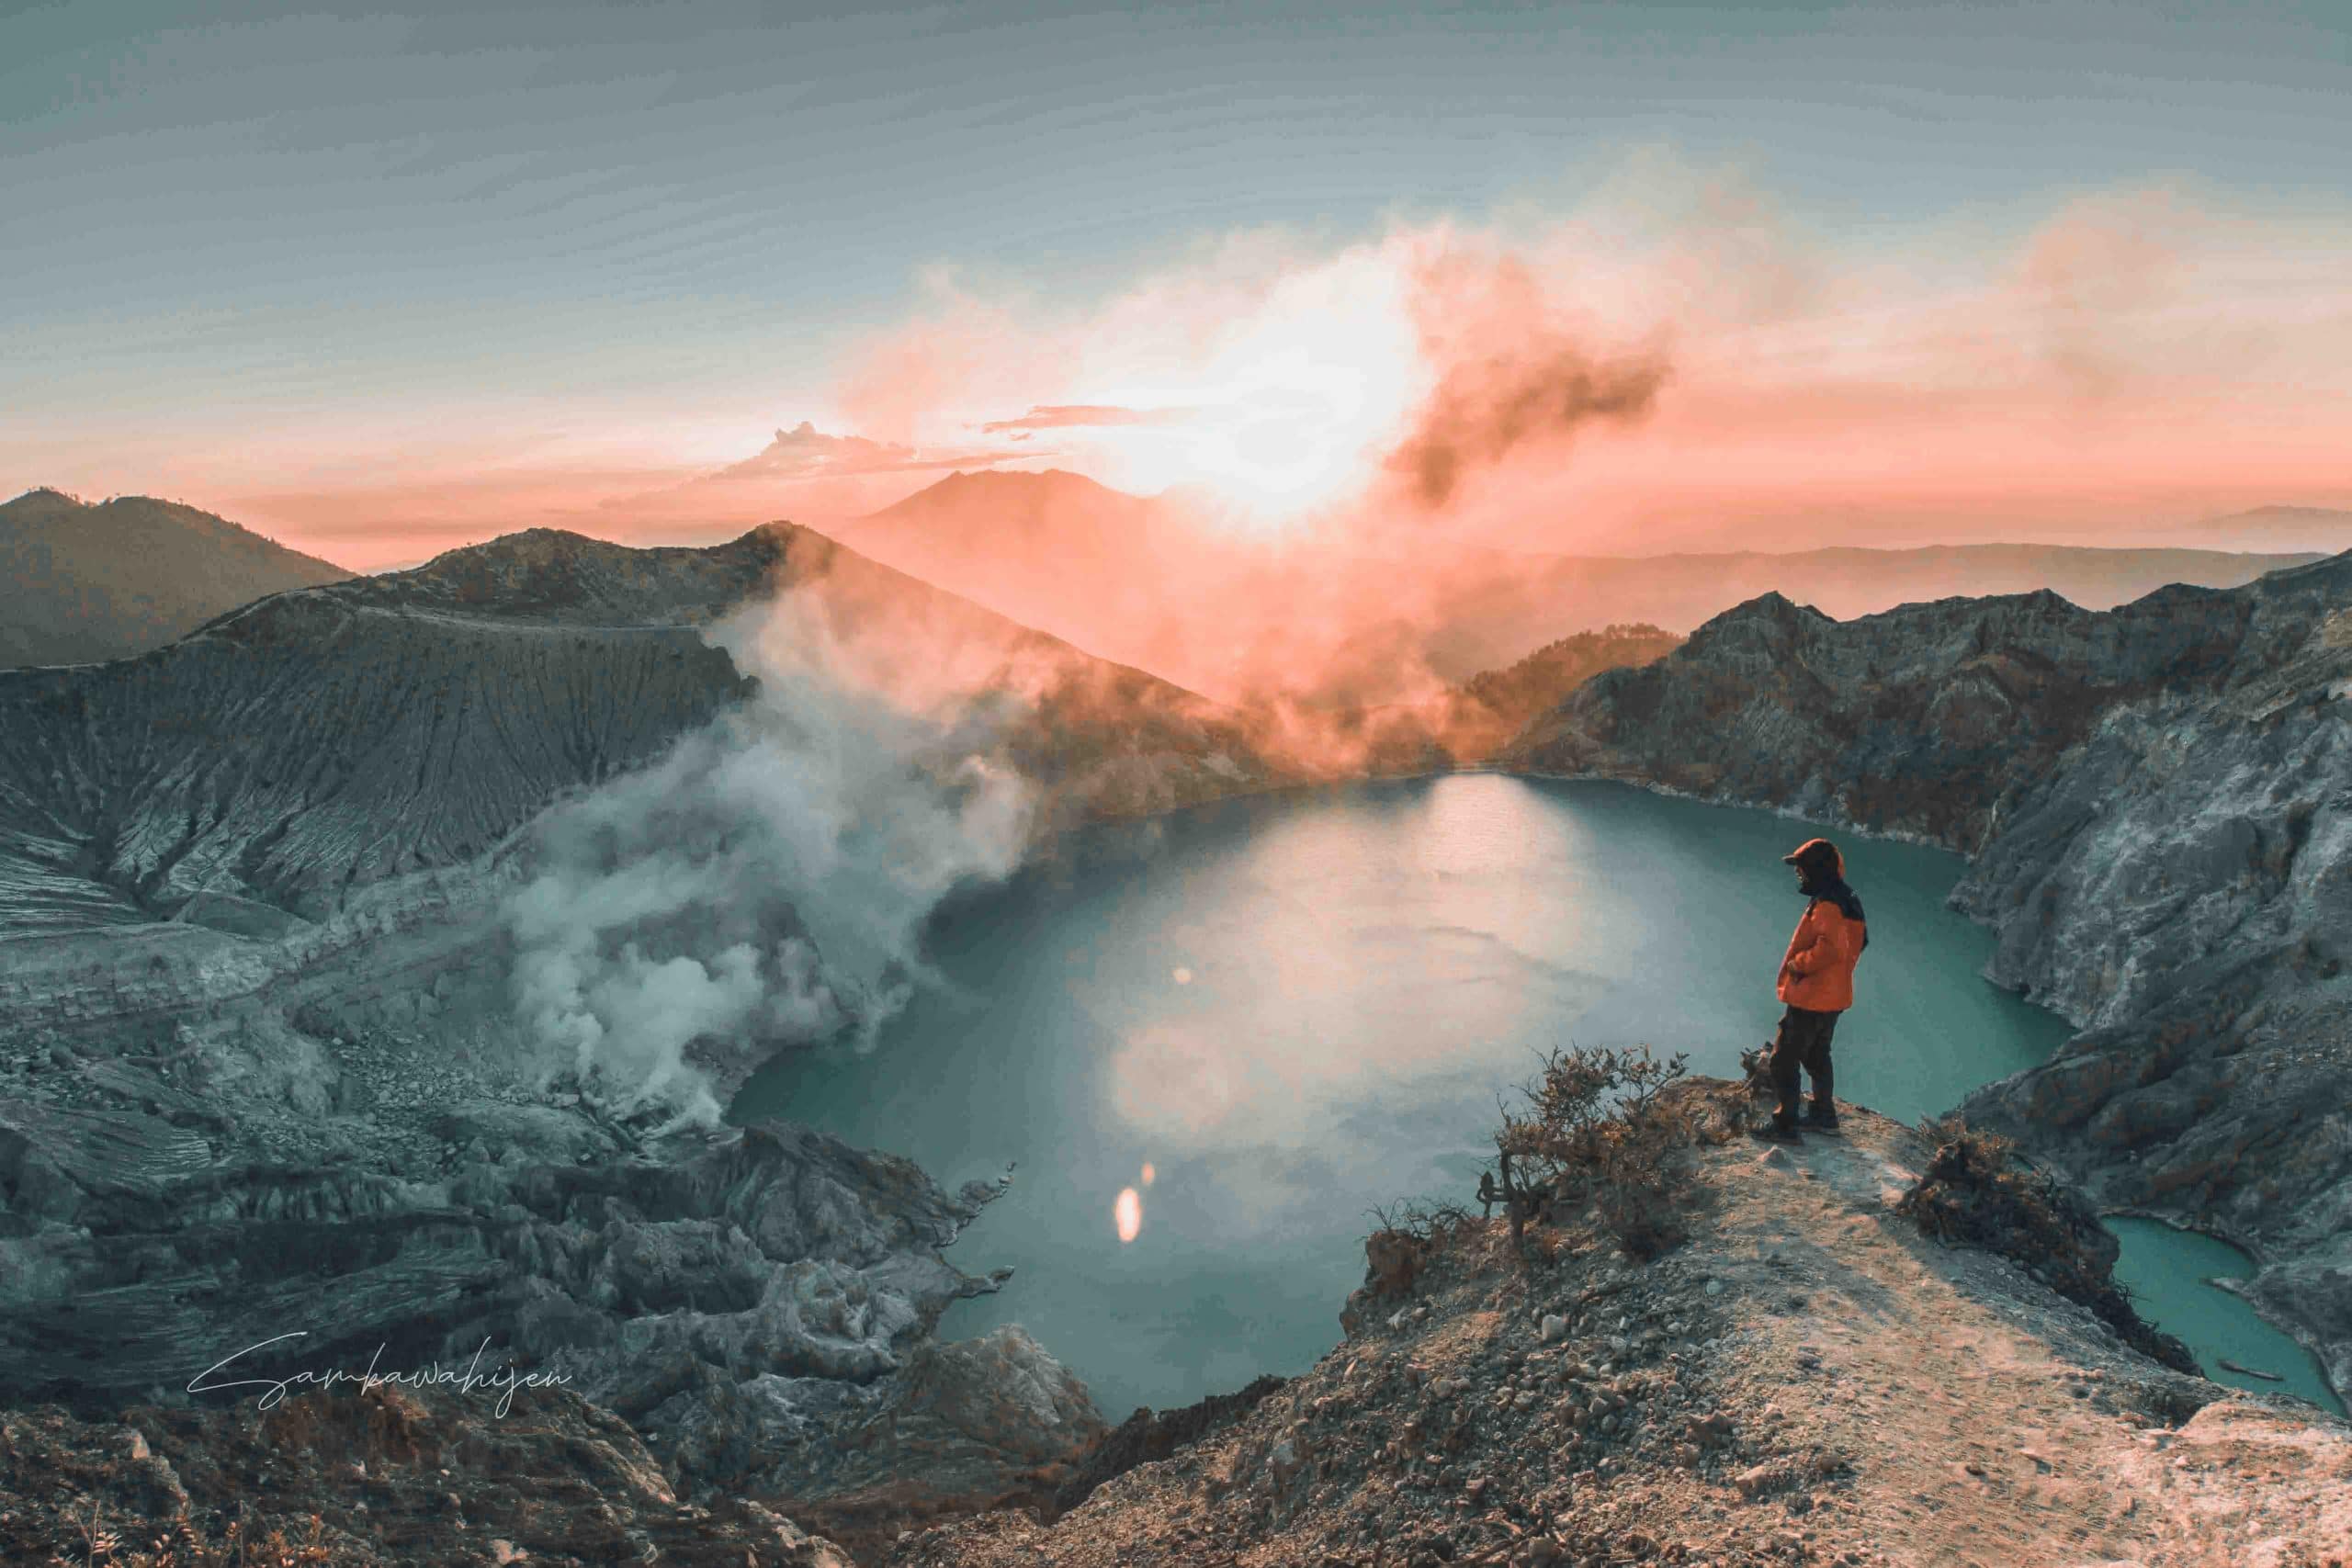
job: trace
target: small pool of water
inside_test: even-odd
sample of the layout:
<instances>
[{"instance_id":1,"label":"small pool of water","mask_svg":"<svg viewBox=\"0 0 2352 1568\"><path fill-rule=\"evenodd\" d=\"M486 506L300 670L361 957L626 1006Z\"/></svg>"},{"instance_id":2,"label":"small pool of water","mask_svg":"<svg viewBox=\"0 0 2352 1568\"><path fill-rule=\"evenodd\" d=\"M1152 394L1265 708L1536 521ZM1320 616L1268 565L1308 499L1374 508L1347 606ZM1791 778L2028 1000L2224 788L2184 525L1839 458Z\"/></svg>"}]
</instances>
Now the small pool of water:
<instances>
[{"instance_id":1,"label":"small pool of water","mask_svg":"<svg viewBox=\"0 0 2352 1568\"><path fill-rule=\"evenodd\" d=\"M2246 1279L2256 1272L2252 1259L2229 1243L2145 1218L2116 1215L2107 1222L2121 1247L2114 1275L2134 1297L2143 1317L2189 1343L2205 1375L2216 1382L2257 1392L2293 1393L2342 1416L2346 1406L2328 1387L2316 1359L2292 1338L2263 1320L2244 1299L2208 1281L2217 1279ZM2230 1371L2220 1364L2224 1359L2279 1376L2276 1382Z\"/></svg>"},{"instance_id":2,"label":"small pool of water","mask_svg":"<svg viewBox=\"0 0 2352 1568\"><path fill-rule=\"evenodd\" d=\"M1371 1206L1412 1195L1468 1199L1491 1155L1498 1104L1550 1045L1639 1043L1689 1055L1692 1072L1736 1077L1738 1054L1772 1032L1777 964L1803 903L1779 857L1818 829L1766 813L1708 807L1615 785L1469 773L1234 801L1072 836L1049 863L942 908L925 933L935 976L864 1055L842 1049L779 1058L744 1087L731 1114L791 1118L916 1160L949 1187L1018 1161L1016 1183L956 1251L967 1270L1013 1266L1006 1290L953 1308L942 1330L956 1337L1018 1321L1083 1378L1114 1420L1136 1405L1180 1406L1265 1373L1302 1371L1338 1341L1338 1309L1360 1280ZM1848 840L1851 874L1871 915L1871 942L1836 1045L1840 1097L1911 1122L2054 1051L2067 1024L1983 979L1992 937L1943 902L1964 868L1960 857L1908 844ZM2126 1250L2159 1276L2176 1267L2162 1237L2138 1237ZM1135 1190L1137 1228L1124 1240L1114 1216L1122 1190Z\"/></svg>"}]
</instances>

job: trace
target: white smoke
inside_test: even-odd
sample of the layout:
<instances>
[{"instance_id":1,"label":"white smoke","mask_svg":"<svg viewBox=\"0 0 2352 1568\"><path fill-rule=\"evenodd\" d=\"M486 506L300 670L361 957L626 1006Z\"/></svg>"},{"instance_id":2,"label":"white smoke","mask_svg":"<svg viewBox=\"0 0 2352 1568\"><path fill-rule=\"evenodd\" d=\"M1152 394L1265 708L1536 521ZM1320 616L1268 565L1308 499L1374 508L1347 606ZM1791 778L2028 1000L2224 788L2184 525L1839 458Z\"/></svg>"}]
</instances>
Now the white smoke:
<instances>
[{"instance_id":1,"label":"white smoke","mask_svg":"<svg viewBox=\"0 0 2352 1568\"><path fill-rule=\"evenodd\" d=\"M928 670L903 625L868 620L845 636L839 606L804 588L715 636L760 685L754 699L680 742L660 761L548 814L535 839L529 877L506 903L506 923L516 947L512 989L520 1021L548 1055L548 1077L567 1075L633 1106L672 1106L682 1120L715 1122L722 1108L700 1060L746 1069L778 1047L855 1031L863 1044L902 1005L922 972L918 945L922 920L958 881L1003 876L1019 863L1034 808L1030 786L987 757L1008 705L986 687L955 690L893 678L899 671Z\"/></svg>"}]
</instances>

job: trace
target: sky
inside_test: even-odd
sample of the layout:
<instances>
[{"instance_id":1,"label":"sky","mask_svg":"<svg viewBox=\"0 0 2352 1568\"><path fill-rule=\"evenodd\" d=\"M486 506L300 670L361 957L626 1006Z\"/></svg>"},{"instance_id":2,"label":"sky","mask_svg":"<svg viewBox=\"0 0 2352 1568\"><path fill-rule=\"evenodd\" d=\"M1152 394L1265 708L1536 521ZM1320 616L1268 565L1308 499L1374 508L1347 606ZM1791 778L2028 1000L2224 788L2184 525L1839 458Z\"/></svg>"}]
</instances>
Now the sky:
<instances>
[{"instance_id":1,"label":"sky","mask_svg":"<svg viewBox=\"0 0 2352 1568\"><path fill-rule=\"evenodd\" d=\"M8 9L0 25L0 488L173 495L363 570L548 521L629 540L718 538L761 516L854 516L959 468L1064 467L1136 491L1199 491L1275 535L1299 517L1409 516L1496 546L1634 553L1710 543L2160 535L2246 505L2352 503L2352 15L2343 5L1173 6L395 4L361 8L86 4Z\"/></svg>"}]
</instances>

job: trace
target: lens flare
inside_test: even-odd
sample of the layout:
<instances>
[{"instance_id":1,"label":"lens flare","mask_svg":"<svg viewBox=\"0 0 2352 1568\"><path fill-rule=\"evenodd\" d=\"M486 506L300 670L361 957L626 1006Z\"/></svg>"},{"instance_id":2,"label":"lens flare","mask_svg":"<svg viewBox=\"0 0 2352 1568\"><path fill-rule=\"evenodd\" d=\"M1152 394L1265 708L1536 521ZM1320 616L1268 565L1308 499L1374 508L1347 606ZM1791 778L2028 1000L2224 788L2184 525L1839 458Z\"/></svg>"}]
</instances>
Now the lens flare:
<instances>
[{"instance_id":1,"label":"lens flare","mask_svg":"<svg viewBox=\"0 0 2352 1568\"><path fill-rule=\"evenodd\" d=\"M1156 1167L1150 1162L1147 1161L1142 1165L1140 1172L1140 1183L1146 1189L1153 1185L1156 1179Z\"/></svg>"},{"instance_id":2,"label":"lens flare","mask_svg":"<svg viewBox=\"0 0 2352 1568\"><path fill-rule=\"evenodd\" d=\"M1141 1196L1134 1187L1121 1189L1114 1204L1114 1223L1120 1242L1124 1245L1133 1243L1139 1234L1144 1217Z\"/></svg>"}]
</instances>

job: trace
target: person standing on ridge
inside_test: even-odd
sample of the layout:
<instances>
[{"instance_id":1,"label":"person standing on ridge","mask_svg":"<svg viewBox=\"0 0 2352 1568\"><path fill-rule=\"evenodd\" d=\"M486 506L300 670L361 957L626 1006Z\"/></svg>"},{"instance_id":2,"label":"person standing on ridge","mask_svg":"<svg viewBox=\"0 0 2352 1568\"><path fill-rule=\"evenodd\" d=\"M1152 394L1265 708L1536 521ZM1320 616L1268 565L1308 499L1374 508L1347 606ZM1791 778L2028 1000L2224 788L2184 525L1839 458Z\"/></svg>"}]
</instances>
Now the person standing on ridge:
<instances>
[{"instance_id":1,"label":"person standing on ridge","mask_svg":"<svg viewBox=\"0 0 2352 1568\"><path fill-rule=\"evenodd\" d=\"M1798 890L1810 901L1792 935L1778 976L1777 997L1786 1007L1767 1061L1777 1100L1769 1138L1784 1142L1802 1142L1797 1116L1801 1069L1811 1077L1814 1093L1804 1124L1825 1134L1838 1132L1830 1046L1839 1015L1852 1005L1854 968L1869 939L1861 902L1846 881L1843 856L1830 841L1815 837L1782 859L1796 869Z\"/></svg>"}]
</instances>

